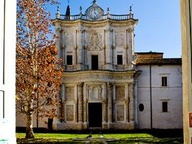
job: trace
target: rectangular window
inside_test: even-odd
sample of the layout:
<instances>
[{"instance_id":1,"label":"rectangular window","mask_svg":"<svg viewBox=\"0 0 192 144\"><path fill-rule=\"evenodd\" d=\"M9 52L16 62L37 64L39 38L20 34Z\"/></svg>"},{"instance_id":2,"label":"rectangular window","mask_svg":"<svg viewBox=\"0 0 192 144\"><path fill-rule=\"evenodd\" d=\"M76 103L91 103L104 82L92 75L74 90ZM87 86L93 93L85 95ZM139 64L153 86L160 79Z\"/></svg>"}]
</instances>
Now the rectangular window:
<instances>
[{"instance_id":1,"label":"rectangular window","mask_svg":"<svg viewBox=\"0 0 192 144\"><path fill-rule=\"evenodd\" d=\"M72 65L72 61L73 63L72 59L72 55L67 55L67 65Z\"/></svg>"},{"instance_id":2,"label":"rectangular window","mask_svg":"<svg viewBox=\"0 0 192 144\"><path fill-rule=\"evenodd\" d=\"M162 77L162 86L167 86L167 77Z\"/></svg>"},{"instance_id":3,"label":"rectangular window","mask_svg":"<svg viewBox=\"0 0 192 144\"><path fill-rule=\"evenodd\" d=\"M123 63L123 56L121 55L117 55L117 65L122 65Z\"/></svg>"},{"instance_id":4,"label":"rectangular window","mask_svg":"<svg viewBox=\"0 0 192 144\"><path fill-rule=\"evenodd\" d=\"M168 112L168 102L162 102L162 112Z\"/></svg>"},{"instance_id":5,"label":"rectangular window","mask_svg":"<svg viewBox=\"0 0 192 144\"><path fill-rule=\"evenodd\" d=\"M91 59L92 62L92 70L98 70L98 55L93 55L91 56L92 60Z\"/></svg>"}]
</instances>

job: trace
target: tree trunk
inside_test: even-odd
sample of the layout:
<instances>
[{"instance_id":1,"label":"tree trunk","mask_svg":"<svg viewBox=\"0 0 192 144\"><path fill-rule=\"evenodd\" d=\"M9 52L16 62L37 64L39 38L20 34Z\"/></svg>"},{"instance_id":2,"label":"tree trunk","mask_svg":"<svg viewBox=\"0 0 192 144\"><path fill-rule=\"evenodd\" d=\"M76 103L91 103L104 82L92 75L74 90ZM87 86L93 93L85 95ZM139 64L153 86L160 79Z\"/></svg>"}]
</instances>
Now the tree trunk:
<instances>
[{"instance_id":1,"label":"tree trunk","mask_svg":"<svg viewBox=\"0 0 192 144\"><path fill-rule=\"evenodd\" d=\"M29 113L25 116L27 116L26 129L26 134L25 138L34 138L33 126L32 121L32 113Z\"/></svg>"}]
</instances>

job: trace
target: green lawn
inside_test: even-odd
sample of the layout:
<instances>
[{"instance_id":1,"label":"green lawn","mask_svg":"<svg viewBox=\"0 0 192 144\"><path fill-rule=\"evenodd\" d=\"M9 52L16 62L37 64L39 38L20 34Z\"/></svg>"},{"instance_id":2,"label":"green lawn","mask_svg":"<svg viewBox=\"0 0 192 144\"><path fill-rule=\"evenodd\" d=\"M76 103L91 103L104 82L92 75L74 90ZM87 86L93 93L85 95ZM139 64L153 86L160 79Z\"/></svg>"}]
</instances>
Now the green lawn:
<instances>
[{"instance_id":1,"label":"green lawn","mask_svg":"<svg viewBox=\"0 0 192 144\"><path fill-rule=\"evenodd\" d=\"M149 144L154 143L161 144L159 143L168 144L181 144L183 143L183 139L182 136L178 136L176 135L175 137L168 135L167 137L165 136L162 137L162 135L145 133L124 133L106 134L108 133L103 134L103 137L101 137L101 134L92 134L92 137L90 138L85 138L90 134L70 133L43 133L35 133L35 138L33 139L25 139L25 133L17 133L16 135L18 144L25 143L33 143L38 144L42 143L47 144L47 143L52 144L52 143L59 144L64 144L62 143L69 144L83 144L87 143L92 144L103 144L101 143L107 144L105 143L114 144L127 144L125 143L134 144L138 144L142 143L143 144L147 143Z\"/></svg>"}]
</instances>

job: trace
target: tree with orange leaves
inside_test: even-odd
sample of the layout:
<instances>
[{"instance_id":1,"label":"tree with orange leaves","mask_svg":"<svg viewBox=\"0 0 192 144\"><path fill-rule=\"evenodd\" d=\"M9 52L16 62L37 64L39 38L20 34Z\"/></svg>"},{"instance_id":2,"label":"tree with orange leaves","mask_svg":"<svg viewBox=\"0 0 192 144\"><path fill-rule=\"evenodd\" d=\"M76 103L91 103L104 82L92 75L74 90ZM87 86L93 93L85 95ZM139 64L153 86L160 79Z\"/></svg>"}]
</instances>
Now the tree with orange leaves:
<instances>
[{"instance_id":1,"label":"tree with orange leaves","mask_svg":"<svg viewBox=\"0 0 192 144\"><path fill-rule=\"evenodd\" d=\"M34 138L33 127L33 120L32 118L35 113L38 112L38 117L41 118L46 117L53 118L58 116L59 98L59 92L62 80L62 73L61 60L57 59L57 50L55 46L55 42L56 38L52 32L50 26L51 26L50 13L46 11L44 7L46 3L51 2L49 3L54 4L57 2L54 0L31 0L27 1L23 0L17 0L17 32L16 55L16 104L17 112L20 113L25 114L26 118L26 138Z\"/></svg>"}]
</instances>

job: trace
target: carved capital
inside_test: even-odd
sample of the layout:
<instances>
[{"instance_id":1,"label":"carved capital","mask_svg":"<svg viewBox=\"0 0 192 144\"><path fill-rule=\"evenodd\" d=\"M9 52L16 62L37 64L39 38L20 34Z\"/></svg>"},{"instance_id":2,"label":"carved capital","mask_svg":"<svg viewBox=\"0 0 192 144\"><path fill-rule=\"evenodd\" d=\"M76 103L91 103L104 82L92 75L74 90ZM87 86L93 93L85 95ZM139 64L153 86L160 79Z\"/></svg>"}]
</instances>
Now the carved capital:
<instances>
[{"instance_id":1,"label":"carved capital","mask_svg":"<svg viewBox=\"0 0 192 144\"><path fill-rule=\"evenodd\" d=\"M77 85L78 87L82 87L84 83L82 82L78 82Z\"/></svg>"},{"instance_id":2,"label":"carved capital","mask_svg":"<svg viewBox=\"0 0 192 144\"><path fill-rule=\"evenodd\" d=\"M107 82L107 87L110 88L113 86L113 83Z\"/></svg>"},{"instance_id":3,"label":"carved capital","mask_svg":"<svg viewBox=\"0 0 192 144\"><path fill-rule=\"evenodd\" d=\"M128 32L130 33L134 31L134 28L128 28L127 31Z\"/></svg>"},{"instance_id":4,"label":"carved capital","mask_svg":"<svg viewBox=\"0 0 192 144\"><path fill-rule=\"evenodd\" d=\"M78 29L76 30L78 33L82 33L86 31L85 29Z\"/></svg>"},{"instance_id":5,"label":"carved capital","mask_svg":"<svg viewBox=\"0 0 192 144\"><path fill-rule=\"evenodd\" d=\"M112 29L105 29L104 32L112 32L114 30Z\"/></svg>"}]
</instances>

